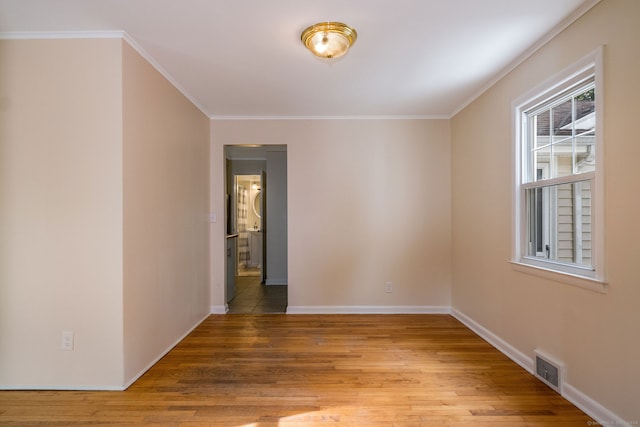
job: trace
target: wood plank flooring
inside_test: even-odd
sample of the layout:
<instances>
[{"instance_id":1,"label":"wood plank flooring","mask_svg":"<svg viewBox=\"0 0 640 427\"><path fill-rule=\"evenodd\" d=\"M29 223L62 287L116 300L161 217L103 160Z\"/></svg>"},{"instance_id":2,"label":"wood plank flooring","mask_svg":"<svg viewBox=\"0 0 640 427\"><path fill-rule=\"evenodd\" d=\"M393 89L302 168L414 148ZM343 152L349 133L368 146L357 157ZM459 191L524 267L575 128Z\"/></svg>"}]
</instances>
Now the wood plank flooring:
<instances>
[{"instance_id":1,"label":"wood plank flooring","mask_svg":"<svg viewBox=\"0 0 640 427\"><path fill-rule=\"evenodd\" d=\"M448 315L331 315L234 314L211 316L125 392L34 391L0 391L0 425L117 425L302 426L587 426L591 419Z\"/></svg>"}]
</instances>

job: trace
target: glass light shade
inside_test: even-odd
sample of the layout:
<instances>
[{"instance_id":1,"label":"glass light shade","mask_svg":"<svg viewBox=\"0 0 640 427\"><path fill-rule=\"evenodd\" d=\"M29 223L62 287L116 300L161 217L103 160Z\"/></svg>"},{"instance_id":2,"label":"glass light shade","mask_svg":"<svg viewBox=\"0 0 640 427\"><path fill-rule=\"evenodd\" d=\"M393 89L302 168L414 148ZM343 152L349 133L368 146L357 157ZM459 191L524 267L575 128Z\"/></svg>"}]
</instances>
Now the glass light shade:
<instances>
[{"instance_id":1,"label":"glass light shade","mask_svg":"<svg viewBox=\"0 0 640 427\"><path fill-rule=\"evenodd\" d=\"M334 59L344 55L355 41L357 37L356 30L342 23L336 22L327 22L313 25L304 30L301 36L301 40L310 51L316 56L327 59Z\"/></svg>"}]
</instances>

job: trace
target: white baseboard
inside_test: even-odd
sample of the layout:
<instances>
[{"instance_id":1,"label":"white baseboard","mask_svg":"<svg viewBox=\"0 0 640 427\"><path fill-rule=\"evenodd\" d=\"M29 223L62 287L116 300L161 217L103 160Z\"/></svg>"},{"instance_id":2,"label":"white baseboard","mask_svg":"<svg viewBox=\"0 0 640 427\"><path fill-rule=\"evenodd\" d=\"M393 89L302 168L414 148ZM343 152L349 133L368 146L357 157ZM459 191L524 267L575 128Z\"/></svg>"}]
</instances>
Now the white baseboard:
<instances>
[{"instance_id":1,"label":"white baseboard","mask_svg":"<svg viewBox=\"0 0 640 427\"><path fill-rule=\"evenodd\" d=\"M288 306L286 313L289 314L450 314L450 306Z\"/></svg>"},{"instance_id":2,"label":"white baseboard","mask_svg":"<svg viewBox=\"0 0 640 427\"><path fill-rule=\"evenodd\" d=\"M451 308L451 314L458 320L497 349L515 362L531 374L534 374L534 362L532 357L527 356L505 341L470 318L454 308Z\"/></svg>"},{"instance_id":3,"label":"white baseboard","mask_svg":"<svg viewBox=\"0 0 640 427\"><path fill-rule=\"evenodd\" d=\"M581 410L598 422L601 426L612 426L629 427L638 425L638 421L634 420L632 425L631 421L624 420L591 398L569 384L565 383L563 387L563 391L562 396Z\"/></svg>"},{"instance_id":4,"label":"white baseboard","mask_svg":"<svg viewBox=\"0 0 640 427\"><path fill-rule=\"evenodd\" d=\"M0 385L0 390L5 391L9 391L13 390L18 391L79 391L124 391L126 388L122 386L93 386L89 385L79 386L72 386L66 385L62 386L52 385L27 385L21 384L19 385Z\"/></svg>"},{"instance_id":5,"label":"white baseboard","mask_svg":"<svg viewBox=\"0 0 640 427\"><path fill-rule=\"evenodd\" d=\"M128 388L153 366L163 357L170 351L203 322L211 313L207 313L204 317L195 323L190 329L171 344L144 368L124 385L122 390L126 390Z\"/></svg>"},{"instance_id":6,"label":"white baseboard","mask_svg":"<svg viewBox=\"0 0 640 427\"><path fill-rule=\"evenodd\" d=\"M631 423L623 419L574 387L565 382L562 388L562 396L577 407L595 420L601 425L606 426L612 425L624 427L631 427ZM534 373L534 362L533 357L527 356L478 323L455 308L451 308L451 315L488 342L497 349L526 370L533 375Z\"/></svg>"},{"instance_id":7,"label":"white baseboard","mask_svg":"<svg viewBox=\"0 0 640 427\"><path fill-rule=\"evenodd\" d=\"M211 306L210 310L210 314L226 314L228 311L228 305L224 304L226 305L217 305Z\"/></svg>"}]
</instances>

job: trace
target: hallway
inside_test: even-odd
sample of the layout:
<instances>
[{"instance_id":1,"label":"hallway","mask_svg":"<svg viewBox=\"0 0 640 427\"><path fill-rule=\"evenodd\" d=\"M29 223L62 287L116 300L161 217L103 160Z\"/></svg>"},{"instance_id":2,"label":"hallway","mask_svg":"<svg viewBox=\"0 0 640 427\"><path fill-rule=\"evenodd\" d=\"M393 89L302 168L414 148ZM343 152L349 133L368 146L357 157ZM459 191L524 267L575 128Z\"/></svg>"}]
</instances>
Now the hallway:
<instances>
[{"instance_id":1,"label":"hallway","mask_svg":"<svg viewBox=\"0 0 640 427\"><path fill-rule=\"evenodd\" d=\"M236 295L233 300L229 302L229 314L250 313L256 314L261 313L285 313L287 305L287 285L261 285L259 276L254 275L248 276L242 276L236 276Z\"/></svg>"}]
</instances>

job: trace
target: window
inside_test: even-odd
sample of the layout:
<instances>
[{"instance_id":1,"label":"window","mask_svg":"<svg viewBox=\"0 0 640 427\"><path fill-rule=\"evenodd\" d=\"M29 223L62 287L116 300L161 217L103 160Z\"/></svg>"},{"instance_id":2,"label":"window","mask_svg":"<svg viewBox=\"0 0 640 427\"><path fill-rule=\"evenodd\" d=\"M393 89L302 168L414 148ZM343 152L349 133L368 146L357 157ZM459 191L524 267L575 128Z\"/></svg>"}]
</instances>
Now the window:
<instances>
[{"instance_id":1,"label":"window","mask_svg":"<svg viewBox=\"0 0 640 427\"><path fill-rule=\"evenodd\" d=\"M533 92L515 106L516 157L514 199L514 241L513 260L516 265L527 267L528 272L539 270L557 274L551 278L561 281L576 282L575 278L586 279L587 286L601 286L603 281L602 244L602 166L600 162L602 150L598 117L602 116L596 63L600 54L595 54L544 87Z\"/></svg>"}]
</instances>

